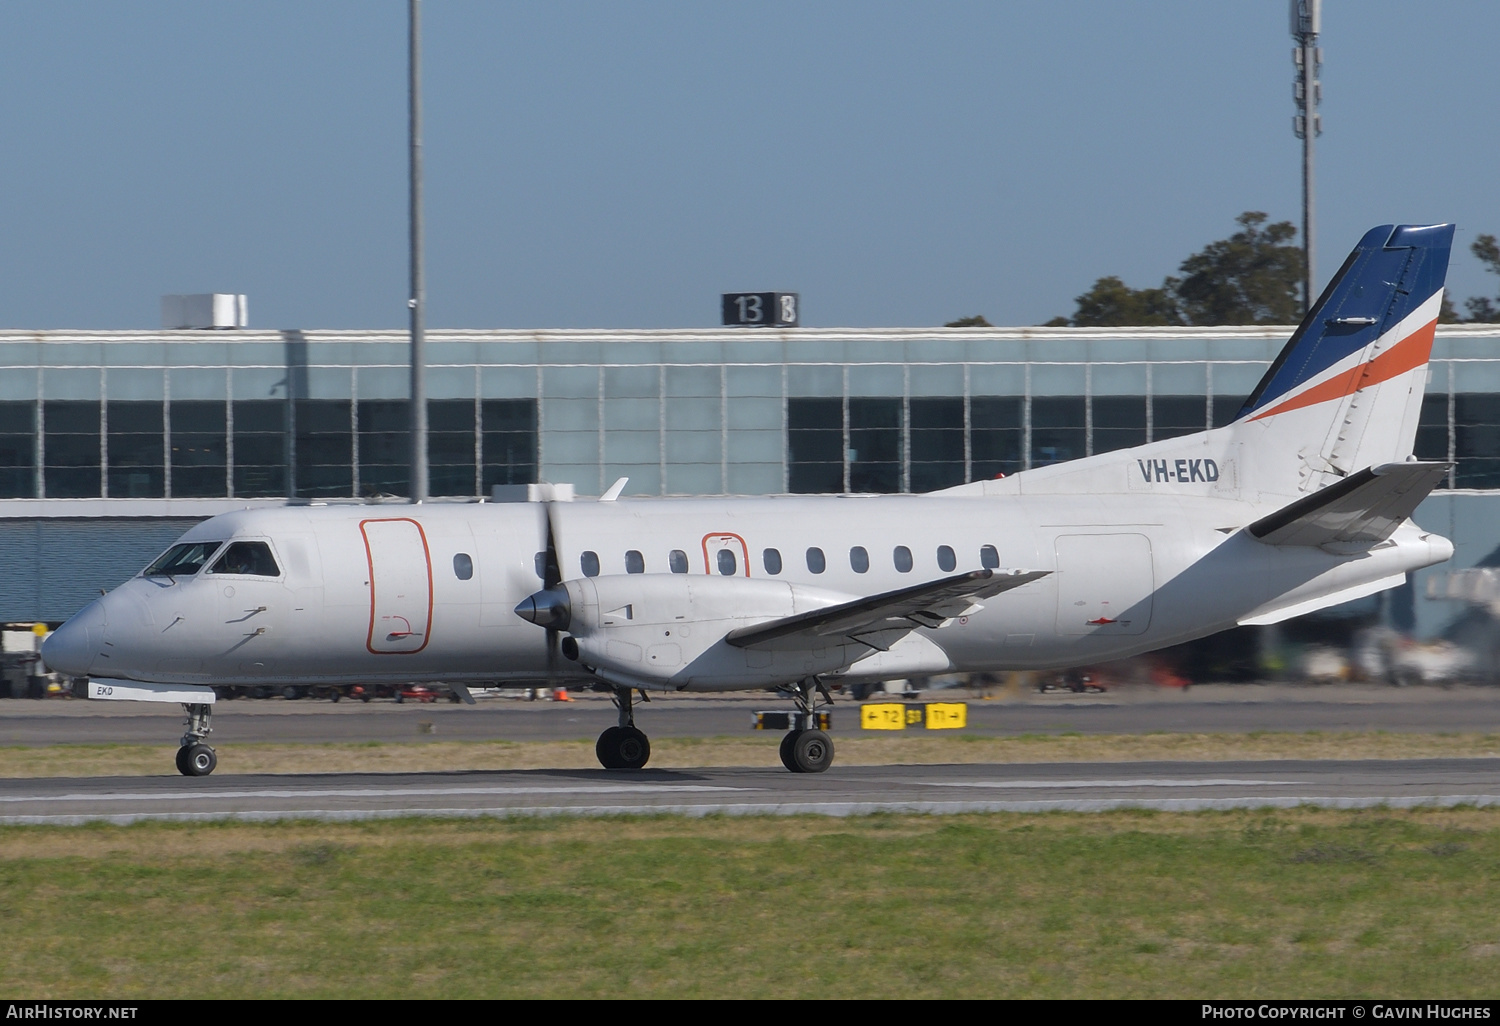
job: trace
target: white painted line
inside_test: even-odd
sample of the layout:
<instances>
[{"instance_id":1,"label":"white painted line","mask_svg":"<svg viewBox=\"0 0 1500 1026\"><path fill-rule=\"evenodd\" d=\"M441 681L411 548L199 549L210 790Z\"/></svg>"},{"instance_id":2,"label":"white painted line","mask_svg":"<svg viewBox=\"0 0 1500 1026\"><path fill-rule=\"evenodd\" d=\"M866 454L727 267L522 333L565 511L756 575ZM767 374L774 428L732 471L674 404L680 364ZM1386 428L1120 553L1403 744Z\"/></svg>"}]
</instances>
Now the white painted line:
<instances>
[{"instance_id":1,"label":"white painted line","mask_svg":"<svg viewBox=\"0 0 1500 1026\"><path fill-rule=\"evenodd\" d=\"M991 781L979 782L944 782L918 781L925 786L1012 789L1110 788L1153 787L1257 786L1282 786L1306 783L1302 781L1237 779L1195 778L1191 779L1051 780Z\"/></svg>"},{"instance_id":2,"label":"white painted line","mask_svg":"<svg viewBox=\"0 0 1500 1026\"><path fill-rule=\"evenodd\" d=\"M720 792L737 792L762 790L758 788L703 785L600 784L590 785L529 786L469 788L306 789L252 790L207 790L199 792L122 793L7 796L0 796L0 802L88 802L204 800L258 798L362 798L428 796L496 796L544 794L630 794Z\"/></svg>"},{"instance_id":3,"label":"white painted line","mask_svg":"<svg viewBox=\"0 0 1500 1026\"><path fill-rule=\"evenodd\" d=\"M678 815L688 817L715 815L758 816L783 815L817 815L837 817L890 813L937 815L985 813L1102 812L1132 809L1183 812L1244 809L1317 807L1333 809L1491 807L1500 805L1500 795L1472 794L1392 797L1252 797L1172 799L1061 799L1026 801L948 801L724 803L693 805L573 806L340 810L250 810L235 812L141 812L137 813L0 816L0 826L15 825L73 826L94 823L125 825L141 822L198 822L221 821L258 822L309 820L334 822L416 818L461 818L594 817Z\"/></svg>"}]
</instances>

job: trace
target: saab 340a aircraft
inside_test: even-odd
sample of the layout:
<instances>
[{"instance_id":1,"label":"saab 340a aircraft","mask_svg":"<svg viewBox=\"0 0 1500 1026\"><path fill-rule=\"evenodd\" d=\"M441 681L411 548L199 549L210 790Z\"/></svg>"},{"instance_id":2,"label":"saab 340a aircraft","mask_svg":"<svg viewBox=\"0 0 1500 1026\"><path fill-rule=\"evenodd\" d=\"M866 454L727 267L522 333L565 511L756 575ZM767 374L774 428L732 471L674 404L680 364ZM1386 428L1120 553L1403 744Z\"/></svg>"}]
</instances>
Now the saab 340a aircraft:
<instances>
[{"instance_id":1,"label":"saab 340a aircraft","mask_svg":"<svg viewBox=\"0 0 1500 1026\"><path fill-rule=\"evenodd\" d=\"M197 525L139 575L85 607L44 642L46 665L88 680L88 697L184 703L188 721L176 765L187 776L211 773L217 756L206 743L215 685L442 681L469 702L468 685L547 680L614 690L620 714L595 747L605 768L641 768L651 748L633 718L635 692L778 690L801 709L780 748L788 770L819 773L833 762L833 744L816 717L833 684L952 672L1057 668L1126 657L1245 624L1267 624L1398 586L1408 572L1449 559L1453 546L1408 518L1450 468L1411 456L1454 226L1381 226L1366 234L1228 426L926 494L616 500L618 485L596 503L297 506L226 513Z\"/></svg>"}]
</instances>

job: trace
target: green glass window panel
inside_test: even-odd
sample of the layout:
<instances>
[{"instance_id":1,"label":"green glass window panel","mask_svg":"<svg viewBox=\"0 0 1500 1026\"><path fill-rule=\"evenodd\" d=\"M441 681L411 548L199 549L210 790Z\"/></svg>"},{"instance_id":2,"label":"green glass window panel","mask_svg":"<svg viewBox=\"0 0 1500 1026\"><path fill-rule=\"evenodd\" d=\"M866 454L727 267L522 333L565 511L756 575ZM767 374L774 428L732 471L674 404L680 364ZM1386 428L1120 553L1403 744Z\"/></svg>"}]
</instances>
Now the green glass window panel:
<instances>
[{"instance_id":1,"label":"green glass window panel","mask_svg":"<svg viewBox=\"0 0 1500 1026\"><path fill-rule=\"evenodd\" d=\"M354 442L351 420L351 401L336 399L304 399L295 402L296 490L299 497L319 498L348 497L354 494L353 464Z\"/></svg>"},{"instance_id":2,"label":"green glass window panel","mask_svg":"<svg viewBox=\"0 0 1500 1026\"><path fill-rule=\"evenodd\" d=\"M0 403L0 498L35 498L36 481L35 476L36 445L35 430L36 406L35 402L8 401Z\"/></svg>"},{"instance_id":3,"label":"green glass window panel","mask_svg":"<svg viewBox=\"0 0 1500 1026\"><path fill-rule=\"evenodd\" d=\"M1146 440L1146 397L1142 396L1096 396L1092 399L1093 451L1097 453L1108 452L1144 444Z\"/></svg>"},{"instance_id":4,"label":"green glass window panel","mask_svg":"<svg viewBox=\"0 0 1500 1026\"><path fill-rule=\"evenodd\" d=\"M1421 460L1449 460L1448 398L1446 394L1429 394L1423 398L1415 444L1414 454Z\"/></svg>"},{"instance_id":5,"label":"green glass window panel","mask_svg":"<svg viewBox=\"0 0 1500 1026\"><path fill-rule=\"evenodd\" d=\"M1031 460L1033 467L1065 462L1085 455L1085 409L1083 396L1037 396L1032 399Z\"/></svg>"},{"instance_id":6,"label":"green glass window panel","mask_svg":"<svg viewBox=\"0 0 1500 1026\"><path fill-rule=\"evenodd\" d=\"M98 401L75 400L46 400L43 406L45 425L45 465L43 469L45 494L52 498L98 497L102 494L101 454L100 449L101 406Z\"/></svg>"},{"instance_id":7,"label":"green glass window panel","mask_svg":"<svg viewBox=\"0 0 1500 1026\"><path fill-rule=\"evenodd\" d=\"M1207 424L1206 399L1200 395L1168 395L1156 394L1152 401L1152 440L1160 440L1205 431Z\"/></svg>"},{"instance_id":8,"label":"green glass window panel","mask_svg":"<svg viewBox=\"0 0 1500 1026\"><path fill-rule=\"evenodd\" d=\"M788 399L788 428L787 435L790 490L795 493L836 493L842 491L844 482L843 401L839 398L794 398Z\"/></svg>"}]
</instances>

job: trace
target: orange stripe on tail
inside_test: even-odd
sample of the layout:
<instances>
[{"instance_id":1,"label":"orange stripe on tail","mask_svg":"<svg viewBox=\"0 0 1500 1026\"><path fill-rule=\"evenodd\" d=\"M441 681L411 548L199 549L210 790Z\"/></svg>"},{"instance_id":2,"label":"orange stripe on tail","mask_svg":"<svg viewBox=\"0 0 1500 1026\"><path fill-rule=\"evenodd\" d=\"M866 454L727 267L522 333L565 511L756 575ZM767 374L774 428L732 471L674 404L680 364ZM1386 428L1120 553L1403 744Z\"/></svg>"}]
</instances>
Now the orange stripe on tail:
<instances>
[{"instance_id":1,"label":"orange stripe on tail","mask_svg":"<svg viewBox=\"0 0 1500 1026\"><path fill-rule=\"evenodd\" d=\"M1252 421L1350 395L1363 388L1368 388L1428 363L1437 323L1435 319L1425 326L1416 330L1375 359L1352 368L1348 373L1334 377L1286 401L1251 417Z\"/></svg>"}]
</instances>

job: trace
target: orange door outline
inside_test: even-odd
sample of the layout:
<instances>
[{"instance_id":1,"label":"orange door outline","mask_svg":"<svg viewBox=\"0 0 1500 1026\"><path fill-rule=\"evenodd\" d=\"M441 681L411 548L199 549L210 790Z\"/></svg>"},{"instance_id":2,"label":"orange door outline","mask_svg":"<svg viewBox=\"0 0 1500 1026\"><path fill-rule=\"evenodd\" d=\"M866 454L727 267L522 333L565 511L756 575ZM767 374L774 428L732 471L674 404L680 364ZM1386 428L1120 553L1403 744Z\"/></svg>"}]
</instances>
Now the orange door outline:
<instances>
[{"instance_id":1,"label":"orange door outline","mask_svg":"<svg viewBox=\"0 0 1500 1026\"><path fill-rule=\"evenodd\" d=\"M370 623L366 646L372 654L416 654L426 648L430 640L433 609L433 578L429 545L421 524L412 518L395 517L391 518L373 518L360 521L359 525L367 555L367 564L370 576ZM403 523L410 523L415 528L421 541L426 577L426 621L422 629L421 644L413 649L383 649L374 647L377 619L377 605L375 564L371 542L366 526L373 523ZM409 622L403 636L409 636L414 632Z\"/></svg>"},{"instance_id":2,"label":"orange door outline","mask_svg":"<svg viewBox=\"0 0 1500 1026\"><path fill-rule=\"evenodd\" d=\"M747 544L742 537L737 534L728 532L706 534L702 540L702 546L705 565L705 573L711 575L717 572L714 562L710 560L710 543L712 542L715 550L734 547L728 544L731 540L737 543L740 550L744 576L750 577L750 563Z\"/></svg>"}]
</instances>

